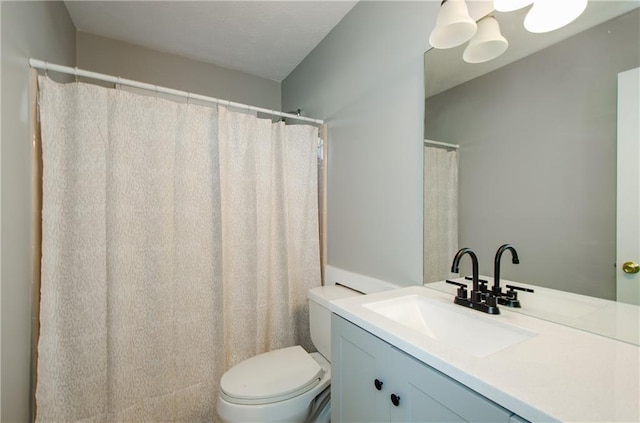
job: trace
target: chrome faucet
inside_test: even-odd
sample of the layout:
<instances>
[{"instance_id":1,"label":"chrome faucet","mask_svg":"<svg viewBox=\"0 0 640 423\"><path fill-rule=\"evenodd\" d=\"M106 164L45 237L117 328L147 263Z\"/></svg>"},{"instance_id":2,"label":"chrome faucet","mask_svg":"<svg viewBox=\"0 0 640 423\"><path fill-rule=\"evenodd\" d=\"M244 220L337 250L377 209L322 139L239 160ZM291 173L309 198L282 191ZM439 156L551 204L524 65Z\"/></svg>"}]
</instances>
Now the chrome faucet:
<instances>
[{"instance_id":1,"label":"chrome faucet","mask_svg":"<svg viewBox=\"0 0 640 423\"><path fill-rule=\"evenodd\" d=\"M456 254L453 261L451 269L451 273L459 273L459 263L462 257L467 254L471 257L472 263L472 290L468 298L466 294L466 285L449 281L446 282L461 286L454 300L454 303L490 314L500 314L496 301L496 297L491 293L483 293L479 286L479 268L476 254L469 248L461 248Z\"/></svg>"}]
</instances>

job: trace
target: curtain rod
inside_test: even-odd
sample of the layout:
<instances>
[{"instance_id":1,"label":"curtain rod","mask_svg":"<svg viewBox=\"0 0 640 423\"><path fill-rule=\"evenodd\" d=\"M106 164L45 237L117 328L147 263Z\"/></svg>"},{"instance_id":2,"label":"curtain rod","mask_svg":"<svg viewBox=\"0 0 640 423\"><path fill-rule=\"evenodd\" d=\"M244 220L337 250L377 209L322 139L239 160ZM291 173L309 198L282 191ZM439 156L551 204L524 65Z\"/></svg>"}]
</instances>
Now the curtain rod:
<instances>
[{"instance_id":1,"label":"curtain rod","mask_svg":"<svg viewBox=\"0 0 640 423\"><path fill-rule=\"evenodd\" d=\"M455 149L459 149L460 146L457 144L453 144L436 141L424 139L424 144L428 144L438 146Z\"/></svg>"},{"instance_id":2,"label":"curtain rod","mask_svg":"<svg viewBox=\"0 0 640 423\"><path fill-rule=\"evenodd\" d=\"M280 117L292 118L297 120L309 122L317 124L323 124L324 120L310 118L258 107L191 93L183 91L159 86L118 77L61 65L54 64L31 58L30 57L29 62L30 67L46 71L52 71L83 77L129 86L171 95L229 106L267 114Z\"/></svg>"}]
</instances>

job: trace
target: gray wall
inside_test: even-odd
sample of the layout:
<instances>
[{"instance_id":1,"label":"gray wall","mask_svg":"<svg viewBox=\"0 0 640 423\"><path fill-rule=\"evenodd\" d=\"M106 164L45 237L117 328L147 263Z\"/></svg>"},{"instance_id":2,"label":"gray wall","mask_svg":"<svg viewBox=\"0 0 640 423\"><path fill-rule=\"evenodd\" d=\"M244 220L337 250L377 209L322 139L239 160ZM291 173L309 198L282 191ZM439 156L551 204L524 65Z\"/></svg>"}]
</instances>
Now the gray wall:
<instances>
[{"instance_id":1,"label":"gray wall","mask_svg":"<svg viewBox=\"0 0 640 423\"><path fill-rule=\"evenodd\" d=\"M1 1L2 98L1 158L1 299L1 422L29 422L30 345L32 265L31 250L32 229L31 220L31 144L29 106L29 77L28 58L32 57L60 64L75 66L75 29L62 2L15 2Z\"/></svg>"},{"instance_id":2,"label":"gray wall","mask_svg":"<svg viewBox=\"0 0 640 423\"><path fill-rule=\"evenodd\" d=\"M426 138L461 144L460 161L459 241L461 247L471 247L479 253L481 273L493 276L493 257L498 246L505 242L514 243L522 263L516 266L504 259L501 274L508 279L611 299L615 299L616 146L617 73L640 65L639 29L640 11L636 11L582 33L526 58L426 100Z\"/></svg>"},{"instance_id":3,"label":"gray wall","mask_svg":"<svg viewBox=\"0 0 640 423\"><path fill-rule=\"evenodd\" d=\"M344 269L402 285L422 284L422 144L424 101L423 96L423 54L428 45L428 35L434 24L438 2L360 2L301 64L282 83L283 109L302 108L306 115L326 119L329 126L328 189L328 264Z\"/></svg>"},{"instance_id":4,"label":"gray wall","mask_svg":"<svg viewBox=\"0 0 640 423\"><path fill-rule=\"evenodd\" d=\"M175 55L156 51L135 45L78 31L77 36L77 66L80 68L186 91L280 111L281 103L281 88L278 82Z\"/></svg>"}]
</instances>

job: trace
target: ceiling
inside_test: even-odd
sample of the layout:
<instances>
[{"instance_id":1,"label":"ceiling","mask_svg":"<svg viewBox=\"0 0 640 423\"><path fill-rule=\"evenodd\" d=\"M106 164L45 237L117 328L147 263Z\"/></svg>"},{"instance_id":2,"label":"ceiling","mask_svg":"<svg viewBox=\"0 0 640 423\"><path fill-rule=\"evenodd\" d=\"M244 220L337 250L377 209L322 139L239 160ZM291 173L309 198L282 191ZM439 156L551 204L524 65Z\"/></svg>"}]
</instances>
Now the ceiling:
<instances>
[{"instance_id":1,"label":"ceiling","mask_svg":"<svg viewBox=\"0 0 640 423\"><path fill-rule=\"evenodd\" d=\"M64 1L77 30L131 43L156 50L175 54L280 82L304 59L351 9L358 1L296 1Z\"/></svg>"}]
</instances>

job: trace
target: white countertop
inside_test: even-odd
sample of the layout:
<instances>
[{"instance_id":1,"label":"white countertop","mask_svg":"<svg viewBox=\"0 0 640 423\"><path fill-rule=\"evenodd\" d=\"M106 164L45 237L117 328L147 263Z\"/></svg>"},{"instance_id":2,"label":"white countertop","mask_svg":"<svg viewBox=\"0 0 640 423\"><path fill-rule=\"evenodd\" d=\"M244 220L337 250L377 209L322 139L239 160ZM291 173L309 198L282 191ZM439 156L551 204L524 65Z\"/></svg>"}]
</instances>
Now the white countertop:
<instances>
[{"instance_id":1,"label":"white countertop","mask_svg":"<svg viewBox=\"0 0 640 423\"><path fill-rule=\"evenodd\" d=\"M510 311L507 307L500 307L501 314L493 316L453 304L452 295L418 286L337 300L330 305L331 311L350 321L524 418L530 421L597 422L640 422L640 347ZM479 319L492 319L536 333L533 338L481 358L453 348L363 307L366 303L399 297L408 295L422 295Z\"/></svg>"}]
</instances>

